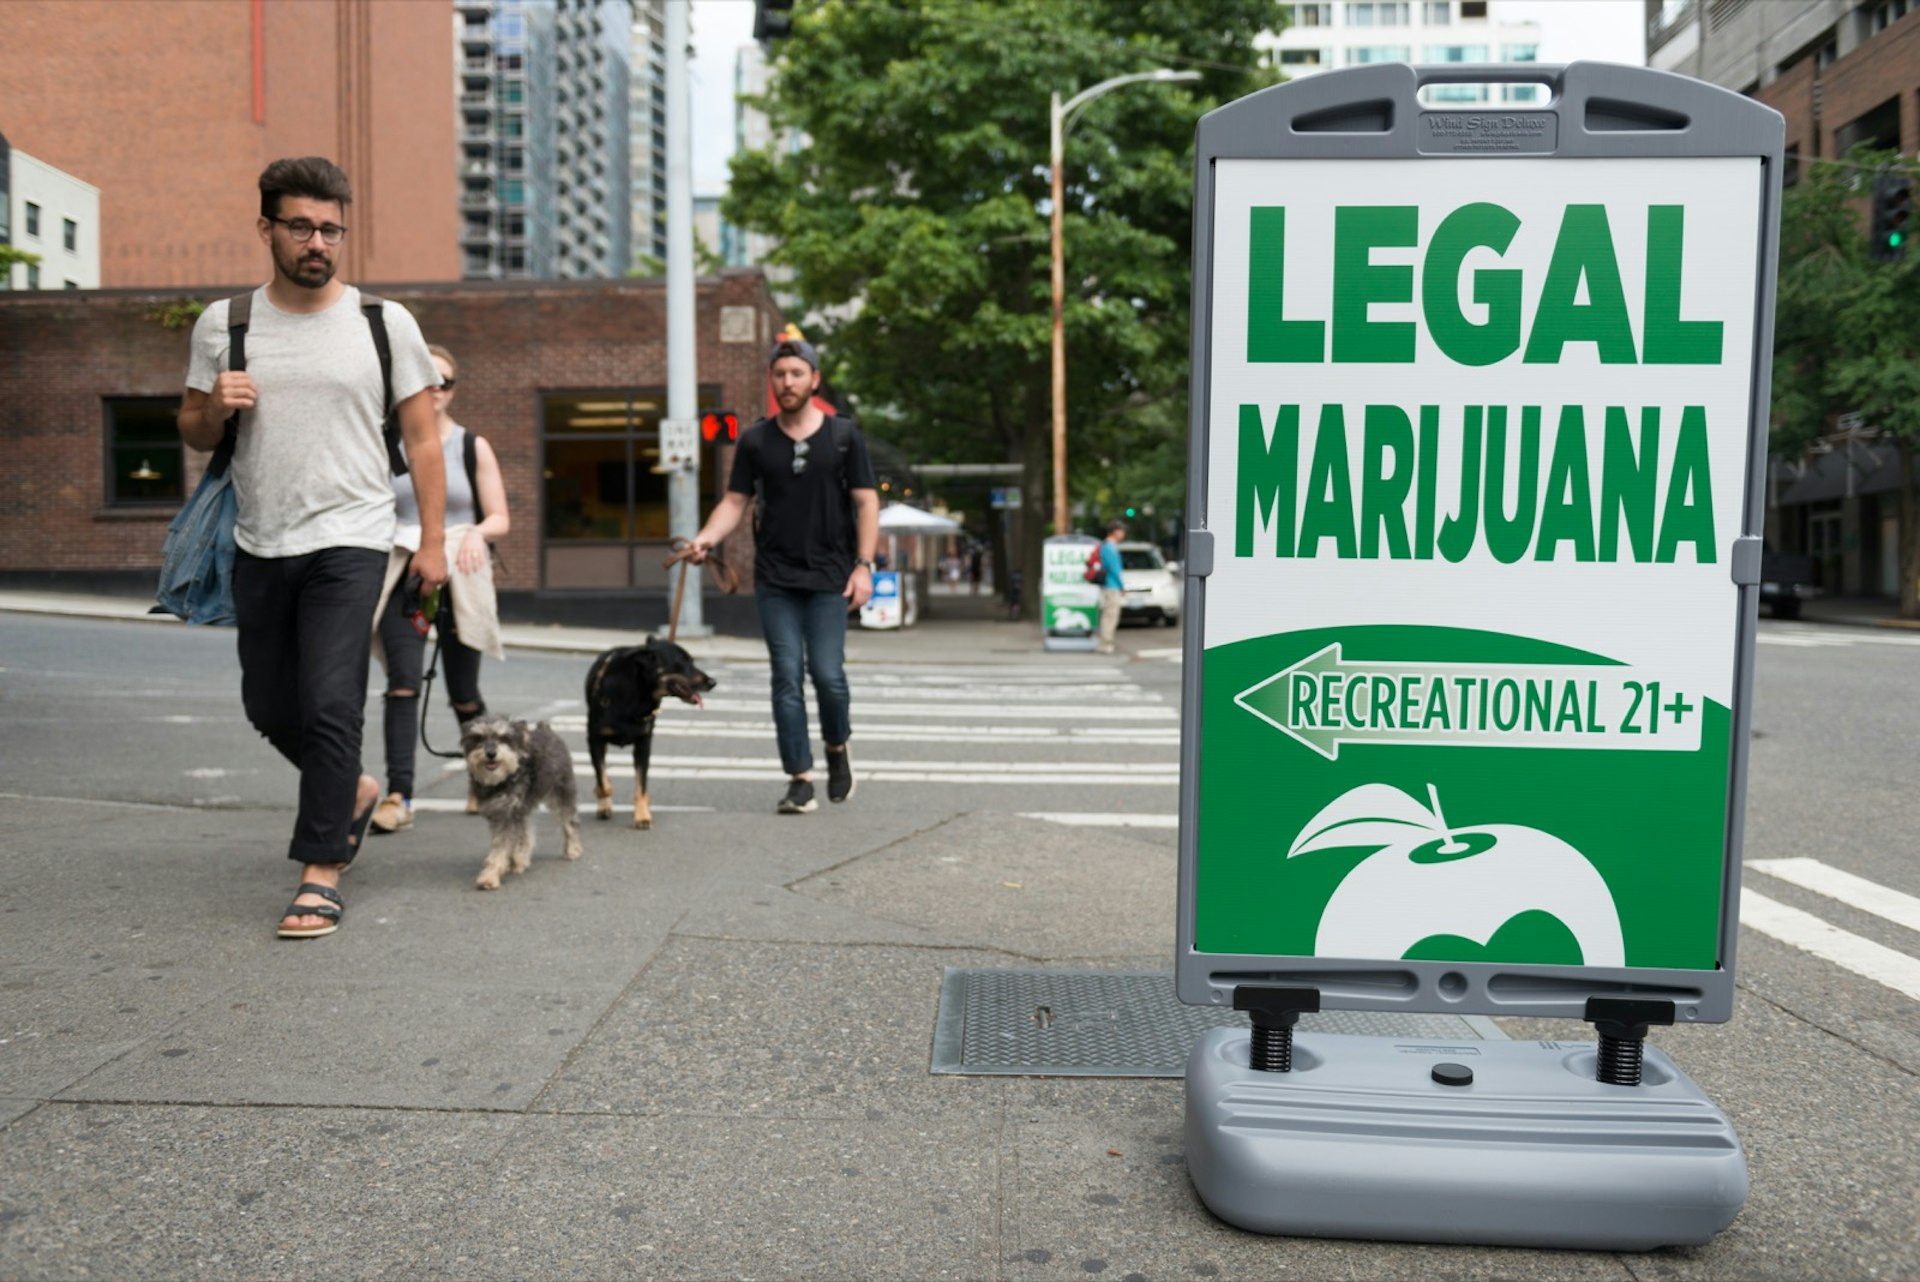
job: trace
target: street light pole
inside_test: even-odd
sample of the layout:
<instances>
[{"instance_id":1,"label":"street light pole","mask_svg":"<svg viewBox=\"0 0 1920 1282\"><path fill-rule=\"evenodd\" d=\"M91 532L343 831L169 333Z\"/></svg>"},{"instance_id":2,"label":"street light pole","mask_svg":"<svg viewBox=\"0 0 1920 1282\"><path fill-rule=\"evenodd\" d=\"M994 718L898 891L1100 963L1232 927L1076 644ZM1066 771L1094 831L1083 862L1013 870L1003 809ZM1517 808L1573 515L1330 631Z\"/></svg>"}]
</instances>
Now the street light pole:
<instances>
[{"instance_id":1,"label":"street light pole","mask_svg":"<svg viewBox=\"0 0 1920 1282\"><path fill-rule=\"evenodd\" d=\"M1064 139L1072 112L1100 95L1135 82L1188 82L1201 78L1197 71L1156 70L1111 78L1078 93L1064 103L1057 92L1051 95L1050 125L1052 330L1051 335L1052 393L1051 398L1052 432L1054 533L1066 535L1071 527L1067 495L1066 449L1066 385L1064 336L1063 159Z\"/></svg>"}]
</instances>

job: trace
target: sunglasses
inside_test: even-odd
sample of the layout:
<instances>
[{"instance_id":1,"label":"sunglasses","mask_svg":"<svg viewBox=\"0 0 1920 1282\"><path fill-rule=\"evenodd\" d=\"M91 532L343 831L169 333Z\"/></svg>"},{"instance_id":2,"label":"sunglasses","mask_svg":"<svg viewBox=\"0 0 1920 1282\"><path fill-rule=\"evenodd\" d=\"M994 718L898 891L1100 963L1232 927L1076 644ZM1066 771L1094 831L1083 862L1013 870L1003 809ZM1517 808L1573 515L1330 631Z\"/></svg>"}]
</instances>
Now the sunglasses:
<instances>
[{"instance_id":1,"label":"sunglasses","mask_svg":"<svg viewBox=\"0 0 1920 1282\"><path fill-rule=\"evenodd\" d=\"M453 390L456 385L456 379L450 377L442 380L435 390L448 391Z\"/></svg>"},{"instance_id":2,"label":"sunglasses","mask_svg":"<svg viewBox=\"0 0 1920 1282\"><path fill-rule=\"evenodd\" d=\"M804 473L808 464L808 454L810 447L810 440L801 440L793 443L794 457L792 463L792 473L797 476Z\"/></svg>"}]
</instances>

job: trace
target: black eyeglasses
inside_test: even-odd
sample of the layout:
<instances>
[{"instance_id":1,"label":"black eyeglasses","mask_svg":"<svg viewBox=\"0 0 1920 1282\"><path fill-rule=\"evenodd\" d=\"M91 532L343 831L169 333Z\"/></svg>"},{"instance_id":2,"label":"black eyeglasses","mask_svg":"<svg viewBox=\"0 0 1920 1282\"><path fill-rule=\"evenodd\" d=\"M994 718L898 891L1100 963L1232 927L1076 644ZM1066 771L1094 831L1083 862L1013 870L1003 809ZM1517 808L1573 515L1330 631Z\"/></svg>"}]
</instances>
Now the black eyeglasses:
<instances>
[{"instance_id":1,"label":"black eyeglasses","mask_svg":"<svg viewBox=\"0 0 1920 1282\"><path fill-rule=\"evenodd\" d=\"M331 223L317 224L305 219L286 220L269 215L269 221L284 226L296 243L305 244L317 231L324 245L333 246L338 245L348 230L345 226Z\"/></svg>"},{"instance_id":2,"label":"black eyeglasses","mask_svg":"<svg viewBox=\"0 0 1920 1282\"><path fill-rule=\"evenodd\" d=\"M442 380L436 390L447 391L453 390L456 384L456 379L449 377Z\"/></svg>"},{"instance_id":3,"label":"black eyeglasses","mask_svg":"<svg viewBox=\"0 0 1920 1282\"><path fill-rule=\"evenodd\" d=\"M793 443L794 456L792 464L792 471L795 476L805 473L808 461L808 452L810 448L810 440L801 440Z\"/></svg>"}]
</instances>

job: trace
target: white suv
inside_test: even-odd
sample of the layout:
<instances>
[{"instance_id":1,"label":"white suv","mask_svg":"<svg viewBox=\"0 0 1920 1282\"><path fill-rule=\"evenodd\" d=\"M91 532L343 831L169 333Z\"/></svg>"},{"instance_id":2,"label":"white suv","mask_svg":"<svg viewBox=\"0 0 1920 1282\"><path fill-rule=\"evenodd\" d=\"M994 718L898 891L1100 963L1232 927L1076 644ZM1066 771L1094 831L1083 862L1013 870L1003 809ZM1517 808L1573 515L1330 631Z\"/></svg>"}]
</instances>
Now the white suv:
<instances>
[{"instance_id":1,"label":"white suv","mask_svg":"<svg viewBox=\"0 0 1920 1282\"><path fill-rule=\"evenodd\" d=\"M1157 545L1143 542L1122 542L1117 546L1121 556L1125 594L1122 610L1122 620L1157 620L1169 627L1177 625L1181 611L1183 595L1183 582L1176 569L1170 568Z\"/></svg>"}]
</instances>

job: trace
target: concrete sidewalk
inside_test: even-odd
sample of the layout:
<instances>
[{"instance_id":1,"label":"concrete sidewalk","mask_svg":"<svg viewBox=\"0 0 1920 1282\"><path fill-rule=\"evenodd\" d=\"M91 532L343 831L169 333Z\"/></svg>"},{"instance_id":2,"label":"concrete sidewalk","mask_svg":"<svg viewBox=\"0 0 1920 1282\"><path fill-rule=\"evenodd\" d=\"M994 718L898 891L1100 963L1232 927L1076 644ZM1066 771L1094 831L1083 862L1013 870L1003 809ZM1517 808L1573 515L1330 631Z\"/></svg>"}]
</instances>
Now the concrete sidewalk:
<instances>
[{"instance_id":1,"label":"concrete sidewalk","mask_svg":"<svg viewBox=\"0 0 1920 1282\"><path fill-rule=\"evenodd\" d=\"M285 808L214 810L113 801L111 779L88 776L84 726L60 729L58 685L26 723L74 759L71 797L0 797L0 1278L664 1278L1085 1280L1459 1277L1611 1282L1649 1269L1675 1281L1860 1276L1825 1205L1833 1171L1784 1160L1770 1167L1742 1219L1708 1246L1629 1259L1608 1254L1257 1237L1225 1226L1199 1203L1186 1170L1183 1083L1163 1078L937 1076L929 1071L941 983L947 967L1169 970L1174 953L1175 849L1171 830L1065 827L880 786L803 821L748 808L664 813L652 832L590 822L580 862L557 861L551 822L538 820L533 870L494 895L469 890L484 837L475 820L429 813L406 836L376 839L344 883L348 920L337 936L299 944L273 939L271 923L288 896ZM1736 1025L1685 1030L1687 1061L1780 1080L1788 1097L1738 1119L1764 1155L1814 1125L1799 1100L1832 1051L1830 1037L1759 1002ZM916 633L859 637L866 660L909 646L925 662L1084 661L1040 652L1033 626L937 617ZM224 674L195 733L249 738ZM0 605L141 618L132 606L16 600ZM1513 1037L1581 1037L1564 1022L1501 1021ZM1131 645L1171 645L1174 630L1128 629ZM568 650L610 639L559 629ZM1857 1078L1838 1073L1821 1089L1841 1093Z\"/></svg>"}]
</instances>

